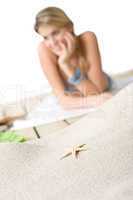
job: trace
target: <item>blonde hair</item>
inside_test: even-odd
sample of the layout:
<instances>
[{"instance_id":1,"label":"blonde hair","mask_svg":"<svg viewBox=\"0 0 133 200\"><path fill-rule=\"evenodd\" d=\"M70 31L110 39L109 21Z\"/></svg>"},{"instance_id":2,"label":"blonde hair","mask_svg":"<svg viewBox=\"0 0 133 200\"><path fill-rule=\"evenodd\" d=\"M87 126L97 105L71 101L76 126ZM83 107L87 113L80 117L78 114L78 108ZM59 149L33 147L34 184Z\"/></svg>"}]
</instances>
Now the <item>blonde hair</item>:
<instances>
[{"instance_id":1,"label":"blonde hair","mask_svg":"<svg viewBox=\"0 0 133 200\"><path fill-rule=\"evenodd\" d=\"M39 11L35 18L34 30L38 33L39 33L39 27L42 26L53 25L59 28L62 28L68 26L72 26L73 28L73 23L63 10L57 7L48 7ZM81 49L80 42L81 41L77 40L77 46L76 51L80 59L79 63L80 62L79 66L81 70L81 72L82 74L85 70L85 61L82 50Z\"/></svg>"}]
</instances>

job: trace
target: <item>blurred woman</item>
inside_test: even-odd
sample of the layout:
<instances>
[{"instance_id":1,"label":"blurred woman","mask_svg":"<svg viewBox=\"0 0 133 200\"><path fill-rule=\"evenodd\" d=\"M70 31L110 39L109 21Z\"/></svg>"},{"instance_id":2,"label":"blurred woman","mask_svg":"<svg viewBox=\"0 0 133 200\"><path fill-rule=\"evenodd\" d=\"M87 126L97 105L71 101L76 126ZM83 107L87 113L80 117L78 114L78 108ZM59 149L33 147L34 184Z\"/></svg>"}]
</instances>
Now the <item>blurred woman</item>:
<instances>
[{"instance_id":1,"label":"blurred woman","mask_svg":"<svg viewBox=\"0 0 133 200\"><path fill-rule=\"evenodd\" d=\"M110 77L104 72L103 72L97 38L94 32L90 31L87 31L79 35L75 35L73 22L71 20L62 9L55 7L47 7L38 12L36 16L35 22L34 29L43 39L40 43L38 47L38 52L40 63L45 74L49 82L53 89L54 93L58 99L61 106L68 109L75 108L91 107L100 105L112 96L110 92L108 91L110 86Z\"/></svg>"}]
</instances>

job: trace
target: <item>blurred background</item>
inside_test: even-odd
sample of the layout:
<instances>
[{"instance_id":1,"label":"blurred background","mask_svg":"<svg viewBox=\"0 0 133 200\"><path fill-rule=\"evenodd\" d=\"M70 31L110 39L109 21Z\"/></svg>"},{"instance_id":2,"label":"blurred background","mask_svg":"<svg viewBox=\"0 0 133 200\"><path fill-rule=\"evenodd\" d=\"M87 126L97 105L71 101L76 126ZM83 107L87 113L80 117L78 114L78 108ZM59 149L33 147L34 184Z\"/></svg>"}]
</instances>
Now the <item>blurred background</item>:
<instances>
[{"instance_id":1,"label":"blurred background","mask_svg":"<svg viewBox=\"0 0 133 200\"><path fill-rule=\"evenodd\" d=\"M12 101L18 101L28 96L38 95L50 91L51 89L41 69L37 53L37 47L42 38L34 32L33 27L36 13L41 9L48 6L56 6L62 8L71 19L74 22L76 35L88 30L95 32L97 37L101 54L103 70L108 73L113 74L133 69L133 37L132 18L133 20L132 4L132 0L100 0L86 1L80 0L76 1L66 0L33 0L35 1L27 0L19 1L15 0L9 1L5 0L0 2L0 25L1 23L0 32L0 104Z\"/></svg>"}]
</instances>

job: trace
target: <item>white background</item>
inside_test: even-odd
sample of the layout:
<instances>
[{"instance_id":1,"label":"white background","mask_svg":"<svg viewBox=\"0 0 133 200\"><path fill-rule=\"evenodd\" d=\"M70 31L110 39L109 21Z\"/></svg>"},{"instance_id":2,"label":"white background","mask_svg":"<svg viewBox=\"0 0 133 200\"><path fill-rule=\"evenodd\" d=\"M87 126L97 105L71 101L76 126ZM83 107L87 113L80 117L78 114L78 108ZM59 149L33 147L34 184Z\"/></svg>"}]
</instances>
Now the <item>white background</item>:
<instances>
[{"instance_id":1,"label":"white background","mask_svg":"<svg viewBox=\"0 0 133 200\"><path fill-rule=\"evenodd\" d=\"M9 1L5 0L0 2L0 76L0 104L16 99L18 100L34 94L39 94L49 90L50 89L40 66L37 54L37 45L41 39L33 30L34 21L36 13L41 9L48 6L56 6L62 8L75 24L76 35L88 30L95 32L97 36L102 59L102 65L104 70L108 73L113 73L122 72L133 68L133 37L132 18L133 20L132 4L132 0L100 0L86 1L80 0L76 1L68 0L25 0L21 1L15 0Z\"/></svg>"}]
</instances>

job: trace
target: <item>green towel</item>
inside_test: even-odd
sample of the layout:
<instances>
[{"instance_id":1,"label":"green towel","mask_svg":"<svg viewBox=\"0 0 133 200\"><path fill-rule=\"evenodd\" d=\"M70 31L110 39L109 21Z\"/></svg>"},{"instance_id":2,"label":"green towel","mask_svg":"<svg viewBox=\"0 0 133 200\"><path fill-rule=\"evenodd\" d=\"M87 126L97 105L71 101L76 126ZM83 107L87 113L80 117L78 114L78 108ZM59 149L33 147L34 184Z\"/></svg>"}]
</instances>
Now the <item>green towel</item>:
<instances>
[{"instance_id":1,"label":"green towel","mask_svg":"<svg viewBox=\"0 0 133 200\"><path fill-rule=\"evenodd\" d=\"M12 131L7 131L5 132L0 132L0 142L18 142L16 143L20 142L24 142L28 139L26 138L25 137L21 135L16 135L18 134Z\"/></svg>"}]
</instances>

